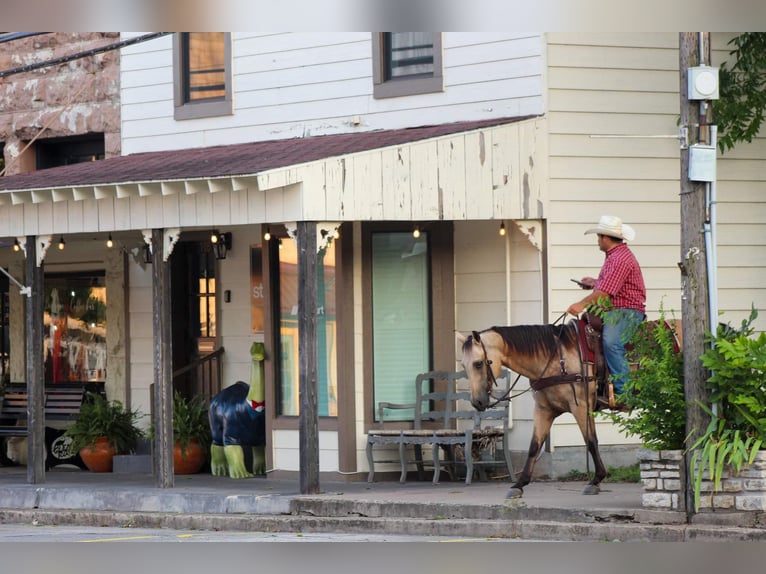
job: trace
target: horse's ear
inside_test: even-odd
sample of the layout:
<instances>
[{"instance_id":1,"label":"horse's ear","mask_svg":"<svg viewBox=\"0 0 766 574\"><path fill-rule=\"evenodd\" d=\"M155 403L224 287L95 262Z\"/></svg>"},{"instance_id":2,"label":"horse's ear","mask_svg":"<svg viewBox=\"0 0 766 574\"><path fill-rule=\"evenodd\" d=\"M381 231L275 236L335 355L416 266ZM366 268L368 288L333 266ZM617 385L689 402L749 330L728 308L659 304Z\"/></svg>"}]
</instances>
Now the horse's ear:
<instances>
[{"instance_id":1,"label":"horse's ear","mask_svg":"<svg viewBox=\"0 0 766 574\"><path fill-rule=\"evenodd\" d=\"M480 336L478 331L472 331L472 335L475 342L479 342L480 340Z\"/></svg>"},{"instance_id":2,"label":"horse's ear","mask_svg":"<svg viewBox=\"0 0 766 574\"><path fill-rule=\"evenodd\" d=\"M467 338L466 336L459 332L455 332L455 336L458 343L461 347L463 346Z\"/></svg>"}]
</instances>

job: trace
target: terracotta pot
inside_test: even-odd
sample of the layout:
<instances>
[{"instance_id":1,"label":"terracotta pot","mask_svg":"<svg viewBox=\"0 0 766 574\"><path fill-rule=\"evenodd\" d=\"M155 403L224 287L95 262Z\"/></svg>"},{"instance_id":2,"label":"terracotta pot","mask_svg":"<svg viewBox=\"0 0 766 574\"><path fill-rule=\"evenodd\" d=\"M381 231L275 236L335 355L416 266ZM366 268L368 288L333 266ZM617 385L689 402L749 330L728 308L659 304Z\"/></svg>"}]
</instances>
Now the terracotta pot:
<instances>
[{"instance_id":1,"label":"terracotta pot","mask_svg":"<svg viewBox=\"0 0 766 574\"><path fill-rule=\"evenodd\" d=\"M84 463L91 472L112 472L113 466L113 458L116 453L115 449L109 442L107 437L98 437L94 444L83 448L79 452L80 456Z\"/></svg>"},{"instance_id":2,"label":"terracotta pot","mask_svg":"<svg viewBox=\"0 0 766 574\"><path fill-rule=\"evenodd\" d=\"M205 453L202 447L196 439L192 439L184 450L183 456L178 440L174 444L174 470L175 474L194 474L200 471L206 460Z\"/></svg>"}]
</instances>

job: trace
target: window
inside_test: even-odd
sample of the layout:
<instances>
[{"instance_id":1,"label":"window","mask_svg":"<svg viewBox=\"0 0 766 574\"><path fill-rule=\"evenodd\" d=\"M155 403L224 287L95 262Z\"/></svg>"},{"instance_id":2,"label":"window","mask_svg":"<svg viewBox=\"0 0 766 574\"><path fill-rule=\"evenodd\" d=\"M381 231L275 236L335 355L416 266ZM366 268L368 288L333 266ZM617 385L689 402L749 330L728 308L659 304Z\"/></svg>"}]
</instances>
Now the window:
<instances>
[{"instance_id":1,"label":"window","mask_svg":"<svg viewBox=\"0 0 766 574\"><path fill-rule=\"evenodd\" d=\"M282 416L299 416L298 281L298 255L296 242L292 239L284 237L269 242L271 250L278 252L279 271L278 276L278 314L277 318L279 334L278 339L279 372L278 379L278 414ZM318 392L317 399L319 416L337 417L338 413L338 382L335 262L335 243L331 242L317 254L317 298Z\"/></svg>"},{"instance_id":2,"label":"window","mask_svg":"<svg viewBox=\"0 0 766 574\"><path fill-rule=\"evenodd\" d=\"M438 92L443 91L442 56L442 42L440 33L422 32L412 32L400 33L387 32L373 34L373 64L374 98L384 98Z\"/></svg>"},{"instance_id":3,"label":"window","mask_svg":"<svg viewBox=\"0 0 766 574\"><path fill-rule=\"evenodd\" d=\"M103 133L77 136L41 139L36 142L36 164L35 168L39 170L84 162L100 160L105 158L105 143Z\"/></svg>"},{"instance_id":4,"label":"window","mask_svg":"<svg viewBox=\"0 0 766 574\"><path fill-rule=\"evenodd\" d=\"M415 374L429 371L431 362L431 306L430 293L431 285L429 264L428 233L423 231L419 238L414 238L411 232L378 232L372 234L372 323L374 402L412 403L415 399L413 382ZM412 414L401 410L400 419L411 418Z\"/></svg>"},{"instance_id":5,"label":"window","mask_svg":"<svg viewBox=\"0 0 766 574\"><path fill-rule=\"evenodd\" d=\"M59 383L73 381L103 381L106 377L106 327L107 329L105 272L46 274L44 281L45 294L43 319L44 323L45 383Z\"/></svg>"},{"instance_id":6,"label":"window","mask_svg":"<svg viewBox=\"0 0 766 574\"><path fill-rule=\"evenodd\" d=\"M232 114L231 33L218 32L192 33L175 33L174 48L174 78L175 120L182 120Z\"/></svg>"}]
</instances>

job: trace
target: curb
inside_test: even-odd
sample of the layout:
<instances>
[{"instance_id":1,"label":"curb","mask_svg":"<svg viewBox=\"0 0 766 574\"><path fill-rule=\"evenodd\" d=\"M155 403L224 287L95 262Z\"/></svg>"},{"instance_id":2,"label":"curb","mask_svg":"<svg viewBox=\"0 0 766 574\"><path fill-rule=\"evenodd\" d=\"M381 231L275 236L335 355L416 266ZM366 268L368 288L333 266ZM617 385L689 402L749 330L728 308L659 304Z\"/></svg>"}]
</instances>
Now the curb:
<instances>
[{"instance_id":1,"label":"curb","mask_svg":"<svg viewBox=\"0 0 766 574\"><path fill-rule=\"evenodd\" d=\"M0 509L0 523L138 528L164 528L184 530L195 530L317 533L321 532L387 534L427 536L449 536L467 538L506 539L555 541L701 542L766 541L766 530L745 528L722 528L714 526L629 524L594 522L585 523L519 519L515 520L394 518L346 517L319 517L302 515L190 514L159 512L86 511L32 509L28 510Z\"/></svg>"}]
</instances>

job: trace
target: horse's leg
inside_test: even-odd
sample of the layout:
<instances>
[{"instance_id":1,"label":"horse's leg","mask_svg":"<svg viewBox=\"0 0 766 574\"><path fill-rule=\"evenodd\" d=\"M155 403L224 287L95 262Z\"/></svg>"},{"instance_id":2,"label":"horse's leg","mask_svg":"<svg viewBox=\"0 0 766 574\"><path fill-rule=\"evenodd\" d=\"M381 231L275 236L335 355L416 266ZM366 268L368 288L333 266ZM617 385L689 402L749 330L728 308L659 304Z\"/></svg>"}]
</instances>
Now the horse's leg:
<instances>
[{"instance_id":1,"label":"horse's leg","mask_svg":"<svg viewBox=\"0 0 766 574\"><path fill-rule=\"evenodd\" d=\"M606 476L606 469L599 452L594 418L582 402L573 408L573 414L578 424L595 467L594 478L584 489L583 494L588 495L594 495L600 492L599 484Z\"/></svg>"},{"instance_id":2,"label":"horse's leg","mask_svg":"<svg viewBox=\"0 0 766 574\"><path fill-rule=\"evenodd\" d=\"M523 492L523 487L529 484L539 454L548 435L555 416L550 409L541 407L535 403L534 414L533 434L530 443L527 460L517 480L511 487L506 495L506 499L522 497Z\"/></svg>"}]
</instances>

